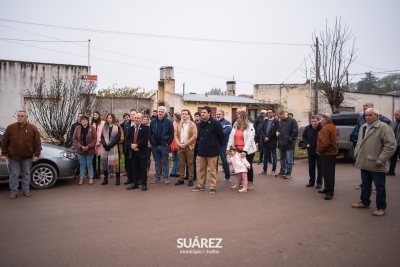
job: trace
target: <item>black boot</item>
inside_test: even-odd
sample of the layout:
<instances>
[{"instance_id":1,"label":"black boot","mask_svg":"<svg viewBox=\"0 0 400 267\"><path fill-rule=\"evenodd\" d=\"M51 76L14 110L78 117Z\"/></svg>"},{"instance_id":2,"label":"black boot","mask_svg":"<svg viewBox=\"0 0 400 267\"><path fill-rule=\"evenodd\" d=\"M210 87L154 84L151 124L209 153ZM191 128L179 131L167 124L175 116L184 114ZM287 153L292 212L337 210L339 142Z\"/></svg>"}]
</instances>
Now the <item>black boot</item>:
<instances>
[{"instance_id":1,"label":"black boot","mask_svg":"<svg viewBox=\"0 0 400 267\"><path fill-rule=\"evenodd\" d=\"M101 184L101 185L105 185L108 184L108 172L106 171L104 171L104 179L102 183Z\"/></svg>"},{"instance_id":2,"label":"black boot","mask_svg":"<svg viewBox=\"0 0 400 267\"><path fill-rule=\"evenodd\" d=\"M115 185L120 185L120 172L116 172L116 181Z\"/></svg>"}]
</instances>

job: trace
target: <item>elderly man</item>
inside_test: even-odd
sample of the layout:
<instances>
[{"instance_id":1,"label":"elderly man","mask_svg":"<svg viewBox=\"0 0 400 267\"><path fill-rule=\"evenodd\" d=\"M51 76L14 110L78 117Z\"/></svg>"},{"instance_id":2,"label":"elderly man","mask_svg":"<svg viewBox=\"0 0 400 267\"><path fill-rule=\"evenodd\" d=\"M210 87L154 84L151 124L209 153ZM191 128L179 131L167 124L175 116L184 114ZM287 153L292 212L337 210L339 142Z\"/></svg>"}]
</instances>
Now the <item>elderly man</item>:
<instances>
[{"instance_id":1,"label":"elderly man","mask_svg":"<svg viewBox=\"0 0 400 267\"><path fill-rule=\"evenodd\" d=\"M232 130L232 126L230 122L224 118L224 111L222 110L217 110L216 115L217 119L220 123L223 129L224 136L224 140L221 144L220 152L220 156L223 166L225 177L226 182L231 182L229 165L226 158L227 145L228 143L230 134Z\"/></svg>"},{"instance_id":2,"label":"elderly man","mask_svg":"<svg viewBox=\"0 0 400 267\"><path fill-rule=\"evenodd\" d=\"M394 115L395 119L396 120L392 121L390 126L391 126L394 132L396 140L397 146L395 153L394 153L390 159L390 164L389 171L385 174L388 176L395 176L395 170L398 156L399 158L400 156L400 126L399 128L400 122L400 110L396 110Z\"/></svg>"},{"instance_id":3,"label":"elderly man","mask_svg":"<svg viewBox=\"0 0 400 267\"><path fill-rule=\"evenodd\" d=\"M127 135L126 139L129 144L129 150L128 155L131 166L130 168L132 180L133 184L126 189L129 190L137 189L140 181L142 185L142 191L147 191L147 159L149 156L148 139L149 141L149 126L142 124L142 113L138 113L134 115L134 126L130 127Z\"/></svg>"},{"instance_id":4,"label":"elderly man","mask_svg":"<svg viewBox=\"0 0 400 267\"><path fill-rule=\"evenodd\" d=\"M7 127L1 142L1 147L2 153L1 160L8 162L10 172L9 179L9 185L11 192L10 199L17 199L19 183L19 178L20 172L22 177L22 185L23 195L27 197L31 197L30 188L30 173L32 162L37 162L41 152L41 144L40 135L37 127L27 122L28 120L28 115L26 111L18 111L17 118L19 122L11 124Z\"/></svg>"},{"instance_id":5,"label":"elderly man","mask_svg":"<svg viewBox=\"0 0 400 267\"><path fill-rule=\"evenodd\" d=\"M188 172L188 186L193 186L194 171L194 167L193 163L194 159L194 149L196 144L197 134L197 125L189 119L191 115L189 109L183 109L181 113L181 120L178 124L175 131L174 136L175 140L178 145L178 154L180 165L179 171L178 171L180 178L174 185L180 185L184 183L185 170L187 166Z\"/></svg>"},{"instance_id":6,"label":"elderly man","mask_svg":"<svg viewBox=\"0 0 400 267\"><path fill-rule=\"evenodd\" d=\"M393 130L386 124L380 121L379 120L379 110L372 108L368 108L365 112L366 123L360 128L359 136L355 151L356 162L355 166L361 170L361 202L352 204L352 208L369 208L371 202L370 199L373 181L377 190L376 199L377 210L373 212L373 215L378 216L385 215L386 205L386 193L385 184L386 178L385 173L387 170L387 162L396 150L397 144Z\"/></svg>"},{"instance_id":7,"label":"elderly man","mask_svg":"<svg viewBox=\"0 0 400 267\"><path fill-rule=\"evenodd\" d=\"M292 171L294 155L294 150L296 142L298 131L298 126L297 122L294 118L288 117L288 115L284 110L278 111L278 115L281 120L279 123L278 130L276 134L278 137L278 144L280 155L280 161L281 165L280 172L274 177L281 177L287 179L292 178Z\"/></svg>"},{"instance_id":8,"label":"elderly man","mask_svg":"<svg viewBox=\"0 0 400 267\"><path fill-rule=\"evenodd\" d=\"M151 185L152 184L160 183L161 172L161 168L160 163L162 160L163 168L163 172L164 182L167 186L169 183L169 164L168 160L170 145L174 137L174 128L172 123L166 116L166 107L160 106L158 109L158 114L157 118L151 121L150 128L150 137L151 151L153 155L154 159L156 172L155 176L155 180L151 181Z\"/></svg>"},{"instance_id":9,"label":"elderly man","mask_svg":"<svg viewBox=\"0 0 400 267\"><path fill-rule=\"evenodd\" d=\"M324 189L317 192L326 194L325 196L325 200L331 200L334 195L335 177L335 173L336 157L338 153L337 143L337 139L338 133L336 128L331 119L330 114L323 114L321 120L322 128L319 132L317 142L316 153L320 156L321 160L322 171L322 175L324 179Z\"/></svg>"}]
</instances>

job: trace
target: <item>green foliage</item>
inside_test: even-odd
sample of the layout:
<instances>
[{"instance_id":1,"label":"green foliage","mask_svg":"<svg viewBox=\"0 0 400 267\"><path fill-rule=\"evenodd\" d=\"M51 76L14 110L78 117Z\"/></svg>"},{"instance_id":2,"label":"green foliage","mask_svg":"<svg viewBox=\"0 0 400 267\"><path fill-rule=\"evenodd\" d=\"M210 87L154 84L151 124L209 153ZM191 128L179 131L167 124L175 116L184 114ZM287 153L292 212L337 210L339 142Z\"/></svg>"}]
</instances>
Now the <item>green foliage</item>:
<instances>
[{"instance_id":1,"label":"green foliage","mask_svg":"<svg viewBox=\"0 0 400 267\"><path fill-rule=\"evenodd\" d=\"M129 87L126 86L122 88L117 88L113 87L113 88L102 89L97 92L97 96L102 97L115 97L134 98L149 98L154 92L152 91L148 92L143 88L137 87L139 88Z\"/></svg>"},{"instance_id":2,"label":"green foliage","mask_svg":"<svg viewBox=\"0 0 400 267\"><path fill-rule=\"evenodd\" d=\"M385 93L389 92L398 91L400 92L400 74L390 74L378 80L377 84L377 88L375 88L374 93Z\"/></svg>"},{"instance_id":3,"label":"green foliage","mask_svg":"<svg viewBox=\"0 0 400 267\"><path fill-rule=\"evenodd\" d=\"M222 88L213 88L208 92L206 93L209 95L223 95L223 93L221 89Z\"/></svg>"},{"instance_id":4,"label":"green foliage","mask_svg":"<svg viewBox=\"0 0 400 267\"><path fill-rule=\"evenodd\" d=\"M373 72L367 72L365 78L363 78L358 82L357 89L358 92L369 93L373 92L377 87L377 84L378 78L371 73Z\"/></svg>"}]
</instances>

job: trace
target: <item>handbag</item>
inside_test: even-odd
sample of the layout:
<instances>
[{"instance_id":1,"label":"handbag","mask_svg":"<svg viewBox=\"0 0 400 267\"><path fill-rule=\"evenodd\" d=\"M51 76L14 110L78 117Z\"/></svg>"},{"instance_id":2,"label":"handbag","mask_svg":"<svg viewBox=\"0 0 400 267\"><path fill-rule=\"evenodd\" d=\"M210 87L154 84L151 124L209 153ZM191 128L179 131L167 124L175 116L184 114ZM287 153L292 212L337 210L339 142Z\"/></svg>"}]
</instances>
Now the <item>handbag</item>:
<instances>
[{"instance_id":1,"label":"handbag","mask_svg":"<svg viewBox=\"0 0 400 267\"><path fill-rule=\"evenodd\" d=\"M177 142L176 144L175 138L174 138L171 143L170 146L170 150L173 151L177 151L178 149Z\"/></svg>"}]
</instances>

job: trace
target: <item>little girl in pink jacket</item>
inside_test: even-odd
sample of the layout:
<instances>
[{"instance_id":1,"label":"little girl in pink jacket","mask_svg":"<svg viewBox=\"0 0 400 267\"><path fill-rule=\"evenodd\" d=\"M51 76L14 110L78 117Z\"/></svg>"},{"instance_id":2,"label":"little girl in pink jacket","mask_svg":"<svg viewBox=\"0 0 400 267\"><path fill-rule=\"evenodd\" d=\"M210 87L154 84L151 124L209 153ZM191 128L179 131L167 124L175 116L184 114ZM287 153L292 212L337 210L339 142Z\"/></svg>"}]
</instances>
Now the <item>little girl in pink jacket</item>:
<instances>
[{"instance_id":1,"label":"little girl in pink jacket","mask_svg":"<svg viewBox=\"0 0 400 267\"><path fill-rule=\"evenodd\" d=\"M246 159L245 157L241 157L241 155L237 150L235 147L231 147L228 152L227 159L228 163L231 164L235 174L237 174L237 179L236 184L231 187L231 189L238 189L243 179L243 188L237 191L240 193L248 192L247 191L248 180L247 175L248 169L250 169L250 164Z\"/></svg>"}]
</instances>

